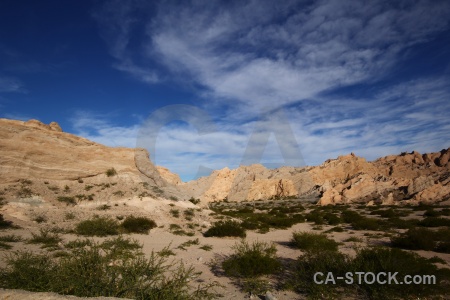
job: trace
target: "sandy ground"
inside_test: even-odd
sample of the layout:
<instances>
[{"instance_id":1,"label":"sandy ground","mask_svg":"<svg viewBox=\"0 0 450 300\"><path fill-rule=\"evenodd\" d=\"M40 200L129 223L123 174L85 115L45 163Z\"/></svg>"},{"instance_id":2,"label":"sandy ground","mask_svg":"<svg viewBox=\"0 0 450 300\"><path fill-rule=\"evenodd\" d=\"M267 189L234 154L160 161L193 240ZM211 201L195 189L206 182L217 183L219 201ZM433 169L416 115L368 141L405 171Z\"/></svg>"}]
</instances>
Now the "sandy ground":
<instances>
[{"instance_id":1,"label":"sandy ground","mask_svg":"<svg viewBox=\"0 0 450 300\"><path fill-rule=\"evenodd\" d=\"M232 247L241 240L234 238L218 238L212 237L206 238L202 234L214 220L210 215L211 211L197 207L189 202L178 202L167 200L156 200L148 198L133 198L110 202L90 202L72 207L56 206L49 203L32 201L7 204L0 209L0 213L6 215L23 229L1 231L0 236L13 233L27 238L31 238L31 232L38 232L39 228L56 226L67 229L73 228L75 224L94 215L109 215L113 217L132 215L146 216L155 220L159 227L151 230L148 235L136 234L126 236L138 240L143 246L143 250L148 256L152 251L157 252L168 246L176 255L168 258L182 261L192 266L201 273L197 282L208 282L217 281L222 287L216 288L217 292L224 296L219 299L249 299L249 295L240 291L230 278L212 273L210 265L213 261L229 255L233 252ZM293 231L312 231L311 225L306 223L300 223L286 230L272 230L264 235L248 230L246 240L250 242L257 241L272 243L276 245L278 256L285 260L293 260L300 256L302 252L289 246ZM347 230L343 232L336 232L327 234L338 242L342 242L352 236L362 239L363 243L344 242L340 247L341 251L350 255L354 254L354 247L366 244L387 243L389 238L380 236L380 232L372 232L371 236L364 235L366 231L357 231ZM24 292L18 292L0 289L0 299L72 299L72 297L65 297L61 298L55 294L47 293L40 294ZM195 236L181 236L172 234L169 229L169 224L177 224L186 229L186 223L200 224L195 229ZM11 244L14 248L10 250L0 250L0 256L10 251L18 250L45 251L40 249L38 245L32 245L20 242ZM305 298L292 292L272 290L272 294L280 300L301 299ZM446 254L424 251L416 251L421 255L428 257L437 256L443 259L450 265L450 255ZM184 219L183 211L190 208L195 209L195 216L189 222ZM189 246L185 250L176 248L183 243L197 238L200 244ZM79 238L72 234L62 234L65 242ZM37 223L32 221L37 216L43 216L47 219L45 223ZM170 212L171 208L180 210L180 218L175 218ZM112 206L107 210L100 210L96 208L105 204ZM67 220L66 216L69 211L76 217L72 220ZM205 245L210 245L213 250L207 251L199 248ZM327 230L333 226L324 226L318 232ZM5 265L1 259L0 266ZM105 238L94 238L99 241Z\"/></svg>"}]
</instances>

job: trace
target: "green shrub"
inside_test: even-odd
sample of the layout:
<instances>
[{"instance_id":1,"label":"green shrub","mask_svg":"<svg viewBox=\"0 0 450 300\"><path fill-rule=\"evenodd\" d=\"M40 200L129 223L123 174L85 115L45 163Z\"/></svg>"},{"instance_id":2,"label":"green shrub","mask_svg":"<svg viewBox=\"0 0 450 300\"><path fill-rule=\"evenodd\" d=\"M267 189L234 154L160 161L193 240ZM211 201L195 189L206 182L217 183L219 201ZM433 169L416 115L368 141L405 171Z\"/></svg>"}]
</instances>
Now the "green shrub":
<instances>
[{"instance_id":1,"label":"green shrub","mask_svg":"<svg viewBox=\"0 0 450 300\"><path fill-rule=\"evenodd\" d=\"M188 200L195 205L199 204L200 203L200 199L196 199L192 197Z\"/></svg>"},{"instance_id":2,"label":"green shrub","mask_svg":"<svg viewBox=\"0 0 450 300\"><path fill-rule=\"evenodd\" d=\"M380 248L363 248L357 250L356 257L352 259L347 255L338 252L330 251L308 252L299 258L291 268L285 285L300 293L306 293L311 299L341 299L345 298L366 299L404 299L421 298L426 299L430 296L436 298L445 294L449 287L450 271L443 269L438 269L428 260L416 254L398 249ZM375 282L371 284L363 280L359 283L359 278L356 272L379 274L383 272L387 274L394 274L398 272L396 278L400 283L406 275L436 275L436 284L421 284L401 285L401 289L398 284L383 284ZM316 279L325 281L328 274L332 274L333 281L321 284L314 282L314 276L320 272ZM348 281L347 272L351 275L353 282ZM389 280L387 276L380 280ZM367 281L373 280L369 275ZM337 279L341 276L344 280Z\"/></svg>"},{"instance_id":3,"label":"green shrub","mask_svg":"<svg viewBox=\"0 0 450 300\"><path fill-rule=\"evenodd\" d=\"M65 220L72 220L76 218L76 217L75 213L71 212L67 212L66 214L65 212Z\"/></svg>"},{"instance_id":4,"label":"green shrub","mask_svg":"<svg viewBox=\"0 0 450 300\"><path fill-rule=\"evenodd\" d=\"M223 221L215 222L212 227L207 230L204 234L205 237L227 237L225 236L232 237L239 237L244 238L246 237L246 233L244 228L238 222L230 220L226 220L228 221Z\"/></svg>"},{"instance_id":5,"label":"green shrub","mask_svg":"<svg viewBox=\"0 0 450 300\"><path fill-rule=\"evenodd\" d=\"M66 203L68 205L76 205L76 201L74 197L64 196L58 196L57 199L60 202Z\"/></svg>"},{"instance_id":6,"label":"green shrub","mask_svg":"<svg viewBox=\"0 0 450 300\"><path fill-rule=\"evenodd\" d=\"M23 240L22 237L12 234L8 235L0 236L0 242L19 242Z\"/></svg>"},{"instance_id":7,"label":"green shrub","mask_svg":"<svg viewBox=\"0 0 450 300\"><path fill-rule=\"evenodd\" d=\"M146 217L141 217L127 216L121 225L125 230L126 232L133 233L137 233L146 234L152 229L158 226L157 225L154 220L152 220Z\"/></svg>"},{"instance_id":8,"label":"green shrub","mask_svg":"<svg viewBox=\"0 0 450 300\"><path fill-rule=\"evenodd\" d=\"M234 252L229 258L222 262L222 267L225 273L229 276L235 277L252 278L264 275L273 274L281 270L281 265L276 256L276 249L274 245L256 241L249 245L244 239L241 242L236 244L233 248Z\"/></svg>"},{"instance_id":9,"label":"green shrub","mask_svg":"<svg viewBox=\"0 0 450 300\"><path fill-rule=\"evenodd\" d=\"M308 232L294 232L293 237L291 241L294 246L302 250L307 251L312 251L316 252L321 251L338 251L338 243L333 240L328 238L327 235Z\"/></svg>"},{"instance_id":10,"label":"green shrub","mask_svg":"<svg viewBox=\"0 0 450 300\"><path fill-rule=\"evenodd\" d=\"M179 209L172 209L169 211L173 217L178 218L179 218L180 214L180 213Z\"/></svg>"},{"instance_id":11,"label":"green shrub","mask_svg":"<svg viewBox=\"0 0 450 300\"><path fill-rule=\"evenodd\" d=\"M427 229L423 228L415 228L407 230L408 231L393 238L391 238L391 243L393 247L414 250L433 250L436 245L435 241L433 237L433 232Z\"/></svg>"},{"instance_id":12,"label":"green shrub","mask_svg":"<svg viewBox=\"0 0 450 300\"><path fill-rule=\"evenodd\" d=\"M213 248L213 246L208 244L206 244L198 248L203 250L206 251L211 251Z\"/></svg>"},{"instance_id":13,"label":"green shrub","mask_svg":"<svg viewBox=\"0 0 450 300\"><path fill-rule=\"evenodd\" d=\"M421 226L428 227L438 227L445 226L450 227L450 219L438 217L427 217L419 222L418 224Z\"/></svg>"},{"instance_id":14,"label":"green shrub","mask_svg":"<svg viewBox=\"0 0 450 300\"><path fill-rule=\"evenodd\" d=\"M34 221L38 223L43 223L47 222L47 220L46 216L42 215L39 215L35 217L34 216L33 221Z\"/></svg>"},{"instance_id":15,"label":"green shrub","mask_svg":"<svg viewBox=\"0 0 450 300\"><path fill-rule=\"evenodd\" d=\"M0 287L14 289L22 289L39 292L55 292L61 294L83 297L94 297L103 296L139 299L175 299L179 300L212 299L211 285L200 284L196 289L190 286L189 281L194 280L198 275L192 267L187 267L181 263L167 263L166 259L152 252L149 258L145 257L141 246L132 241L119 238L98 243L90 242L79 248L73 248L66 254L58 258L51 257L48 253L40 254L33 254L29 252L14 252L6 260L6 267L2 271L0 278Z\"/></svg>"},{"instance_id":16,"label":"green shrub","mask_svg":"<svg viewBox=\"0 0 450 300\"><path fill-rule=\"evenodd\" d=\"M8 250L12 248L13 247L5 242L1 241L0 242L0 249L3 249Z\"/></svg>"},{"instance_id":17,"label":"green shrub","mask_svg":"<svg viewBox=\"0 0 450 300\"><path fill-rule=\"evenodd\" d=\"M122 191L120 189L119 191L116 191L112 194L115 196L122 197L126 194Z\"/></svg>"},{"instance_id":18,"label":"green shrub","mask_svg":"<svg viewBox=\"0 0 450 300\"><path fill-rule=\"evenodd\" d=\"M314 276L319 272L324 275L317 278L319 280L325 280L328 273L332 273L334 277L340 277L345 278L346 272L351 272L352 270L350 266L351 259L346 255L336 251L320 251L316 252L312 251L308 251L303 256L299 257L295 263L291 267L292 269L289 277L287 277L285 284L288 288L292 289L298 293L305 293L312 299L343 299L337 296L344 292L341 290L348 287L343 280L335 280L336 284L317 284L314 280ZM345 295L348 296L348 291Z\"/></svg>"},{"instance_id":19,"label":"green shrub","mask_svg":"<svg viewBox=\"0 0 450 300\"><path fill-rule=\"evenodd\" d=\"M42 244L42 248L56 248L58 247L58 243L62 241L62 238L57 234L52 233L49 229L40 229L40 230L39 234L32 233L32 237L28 242L28 243L37 244Z\"/></svg>"},{"instance_id":20,"label":"green shrub","mask_svg":"<svg viewBox=\"0 0 450 300\"><path fill-rule=\"evenodd\" d=\"M393 273L398 272L397 279L401 282L406 275L437 275L436 285L431 284L420 284L402 285L401 290L397 284L370 284L362 282L359 286L362 290L367 298L374 299L390 299L395 298L408 299L412 297L417 298L426 298L426 296L436 296L436 293L448 290L449 286L448 282L449 276L442 272L438 271L437 267L424 258L414 253L394 248L365 248L358 250L357 254L352 263L352 269L361 272L371 272L377 274L382 272L389 273ZM445 284L443 280L447 280Z\"/></svg>"},{"instance_id":21,"label":"green shrub","mask_svg":"<svg viewBox=\"0 0 450 300\"><path fill-rule=\"evenodd\" d=\"M117 171L113 168L108 169L106 172L105 172L107 176L107 177L111 177L117 175Z\"/></svg>"},{"instance_id":22,"label":"green shrub","mask_svg":"<svg viewBox=\"0 0 450 300\"><path fill-rule=\"evenodd\" d=\"M75 231L77 234L87 236L100 236L117 235L119 232L119 227L118 223L114 219L107 217L98 217L88 220L82 221L77 224Z\"/></svg>"}]
</instances>

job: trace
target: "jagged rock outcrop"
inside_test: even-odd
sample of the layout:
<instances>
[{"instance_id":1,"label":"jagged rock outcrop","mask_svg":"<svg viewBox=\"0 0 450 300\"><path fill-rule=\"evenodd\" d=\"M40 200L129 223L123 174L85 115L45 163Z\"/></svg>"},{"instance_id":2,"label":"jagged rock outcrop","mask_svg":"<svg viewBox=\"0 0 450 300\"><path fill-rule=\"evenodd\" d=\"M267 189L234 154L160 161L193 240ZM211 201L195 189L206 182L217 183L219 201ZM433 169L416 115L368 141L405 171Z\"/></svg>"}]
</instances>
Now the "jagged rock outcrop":
<instances>
[{"instance_id":1,"label":"jagged rock outcrop","mask_svg":"<svg viewBox=\"0 0 450 300\"><path fill-rule=\"evenodd\" d=\"M318 203L324 205L340 203L369 202L373 203L394 204L404 200L412 203L425 202L436 202L450 198L450 165L448 161L450 153L450 148L439 152L422 155L416 151L409 153L387 156L368 163L365 159L352 154L340 156L336 159L329 159L320 166L299 168L287 167L273 170L269 170L260 165L242 166L234 170L225 169L213 172L210 176L183 185L204 201L212 201L226 199L233 201L279 198L294 196L309 196L320 195Z\"/></svg>"}]
</instances>

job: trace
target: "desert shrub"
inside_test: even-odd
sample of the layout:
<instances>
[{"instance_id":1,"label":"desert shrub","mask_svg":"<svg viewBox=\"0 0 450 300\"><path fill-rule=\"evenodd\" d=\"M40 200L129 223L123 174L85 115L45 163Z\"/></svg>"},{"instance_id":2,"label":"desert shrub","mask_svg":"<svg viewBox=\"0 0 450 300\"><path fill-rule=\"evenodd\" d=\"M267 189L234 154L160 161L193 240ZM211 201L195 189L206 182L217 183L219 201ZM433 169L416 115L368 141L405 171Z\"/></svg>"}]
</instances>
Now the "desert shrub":
<instances>
[{"instance_id":1,"label":"desert shrub","mask_svg":"<svg viewBox=\"0 0 450 300\"><path fill-rule=\"evenodd\" d=\"M450 216L450 208L445 208L441 210L440 213L441 215L446 216Z\"/></svg>"},{"instance_id":2,"label":"desert shrub","mask_svg":"<svg viewBox=\"0 0 450 300\"><path fill-rule=\"evenodd\" d=\"M178 201L178 198L175 196L170 196L169 199L173 201Z\"/></svg>"},{"instance_id":3,"label":"desert shrub","mask_svg":"<svg viewBox=\"0 0 450 300\"><path fill-rule=\"evenodd\" d=\"M39 234L32 233L32 238L28 240L28 243L37 244L42 244L42 248L56 248L58 247L58 243L62 241L62 239L58 234L54 233L53 233L48 229L40 229Z\"/></svg>"},{"instance_id":4,"label":"desert shrub","mask_svg":"<svg viewBox=\"0 0 450 300\"><path fill-rule=\"evenodd\" d=\"M227 236L232 237L240 237L244 238L246 237L246 233L244 228L238 222L230 220L226 220L228 221L223 221L215 222L212 227L209 228L204 234L205 237L223 237Z\"/></svg>"},{"instance_id":5,"label":"desert shrub","mask_svg":"<svg viewBox=\"0 0 450 300\"><path fill-rule=\"evenodd\" d=\"M302 256L298 258L296 262L292 264L290 275L286 280L285 284L288 288L292 289L298 293L305 293L312 299L340 299L343 297L338 297L339 293L347 286L343 280L336 280L336 284L317 284L314 280L314 275L320 272L324 275L316 279L321 280L325 280L328 273L331 272L333 276L345 278L345 272L351 272L350 265L351 259L346 255L336 251L320 251L316 252L312 251L308 251Z\"/></svg>"},{"instance_id":6,"label":"desert shrub","mask_svg":"<svg viewBox=\"0 0 450 300\"><path fill-rule=\"evenodd\" d=\"M71 212L67 212L66 214L65 212L65 220L72 220L76 218L76 217L75 213Z\"/></svg>"},{"instance_id":7,"label":"desert shrub","mask_svg":"<svg viewBox=\"0 0 450 300\"><path fill-rule=\"evenodd\" d=\"M211 251L213 248L213 246L208 244L206 244L199 247L199 249L201 249L205 251Z\"/></svg>"},{"instance_id":8,"label":"desert shrub","mask_svg":"<svg viewBox=\"0 0 450 300\"><path fill-rule=\"evenodd\" d=\"M47 186L48 189L55 192L59 191L59 187L57 186L49 186L51 185Z\"/></svg>"},{"instance_id":9,"label":"desert shrub","mask_svg":"<svg viewBox=\"0 0 450 300\"><path fill-rule=\"evenodd\" d=\"M169 211L172 216L176 218L179 218L180 214L180 213L179 209L172 209Z\"/></svg>"},{"instance_id":10,"label":"desert shrub","mask_svg":"<svg viewBox=\"0 0 450 300\"><path fill-rule=\"evenodd\" d=\"M314 210L305 215L307 222L312 222L317 225L321 225L325 224L325 221L323 217L323 213L318 210Z\"/></svg>"},{"instance_id":11,"label":"desert shrub","mask_svg":"<svg viewBox=\"0 0 450 300\"><path fill-rule=\"evenodd\" d=\"M200 199L196 199L192 197L188 200L195 205L199 204L200 203Z\"/></svg>"},{"instance_id":12,"label":"desert shrub","mask_svg":"<svg viewBox=\"0 0 450 300\"><path fill-rule=\"evenodd\" d=\"M67 242L65 245L66 248L71 249L81 248L87 246L91 246L93 245L93 241L88 239L84 239L82 240L78 239L76 240Z\"/></svg>"},{"instance_id":13,"label":"desert shrub","mask_svg":"<svg viewBox=\"0 0 450 300\"><path fill-rule=\"evenodd\" d=\"M441 280L450 278L447 273L438 271L437 267L424 258L414 253L394 248L376 248L365 248L358 250L357 254L352 263L352 269L361 272L371 272L377 274L383 272L388 273L392 273L398 272L397 279L401 282L406 275L414 275L418 274L423 275L437 275L436 285L431 284L417 284L403 285L400 290L396 284L377 284L379 283L370 284L363 282L359 286L367 298L376 299L409 298L413 296L417 298L425 297L430 295L434 296L438 293L444 291L449 288L448 281L445 283Z\"/></svg>"},{"instance_id":14,"label":"desert shrub","mask_svg":"<svg viewBox=\"0 0 450 300\"><path fill-rule=\"evenodd\" d=\"M341 215L345 223L351 223L355 221L359 220L364 217L362 216L357 212L349 210L344 210Z\"/></svg>"},{"instance_id":15,"label":"desert shrub","mask_svg":"<svg viewBox=\"0 0 450 300\"><path fill-rule=\"evenodd\" d=\"M279 271L282 266L276 256L276 248L274 245L256 241L251 244L243 240L239 243L238 243L233 246L234 252L231 256L222 262L222 267L224 271L228 276L237 277L251 278L269 274L273 274Z\"/></svg>"},{"instance_id":16,"label":"desert shrub","mask_svg":"<svg viewBox=\"0 0 450 300\"><path fill-rule=\"evenodd\" d=\"M121 225L125 230L126 232L133 233L138 233L147 234L149 230L153 229L153 228L157 227L157 224L152 220L146 217L141 217L127 216Z\"/></svg>"},{"instance_id":17,"label":"desert shrub","mask_svg":"<svg viewBox=\"0 0 450 300\"><path fill-rule=\"evenodd\" d=\"M189 240L179 245L177 248L178 249L186 250L186 248L191 246L194 245L199 245L199 239L197 238L198 239Z\"/></svg>"},{"instance_id":18,"label":"desert shrub","mask_svg":"<svg viewBox=\"0 0 450 300\"><path fill-rule=\"evenodd\" d=\"M34 194L33 193L31 189L25 186L21 186L21 187L17 192L17 196L21 198L25 198L30 197Z\"/></svg>"},{"instance_id":19,"label":"desert shrub","mask_svg":"<svg viewBox=\"0 0 450 300\"><path fill-rule=\"evenodd\" d=\"M66 203L68 205L76 205L76 201L74 197L64 196L58 196L57 199L60 202Z\"/></svg>"},{"instance_id":20,"label":"desert shrub","mask_svg":"<svg viewBox=\"0 0 450 300\"><path fill-rule=\"evenodd\" d=\"M291 241L294 246L302 250L307 251L312 251L316 252L321 251L338 251L338 243L333 240L328 238L327 235L308 232L294 232L293 237Z\"/></svg>"},{"instance_id":21,"label":"desert shrub","mask_svg":"<svg viewBox=\"0 0 450 300\"><path fill-rule=\"evenodd\" d=\"M416 227L419 221L420 220L413 219L405 220L398 217L394 217L386 220L387 228L391 228L408 229Z\"/></svg>"},{"instance_id":22,"label":"desert shrub","mask_svg":"<svg viewBox=\"0 0 450 300\"><path fill-rule=\"evenodd\" d=\"M328 225L336 225L341 223L342 221L340 217L332 213L328 212L323 215L323 219L325 220Z\"/></svg>"},{"instance_id":23,"label":"desert shrub","mask_svg":"<svg viewBox=\"0 0 450 300\"><path fill-rule=\"evenodd\" d=\"M344 221L344 222L348 223L356 230L379 230L385 223L380 220L365 217L356 212L347 210L342 212L342 217Z\"/></svg>"},{"instance_id":24,"label":"desert shrub","mask_svg":"<svg viewBox=\"0 0 450 300\"><path fill-rule=\"evenodd\" d=\"M311 299L340 299L345 298L353 294L351 298L364 299L405 299L434 297L444 294L449 287L450 272L443 269L439 269L426 259L416 254L393 248L363 248L357 250L356 258L352 258L342 253L330 251L308 252L297 259L296 263L291 266L290 274L286 281L286 286L291 288L300 293L306 293ZM398 284L383 284L375 282L371 284L361 279L360 283L356 272L379 274L383 272L387 274L399 272L396 278L401 283L405 275L436 275L436 284L420 284L402 285L400 289ZM314 281L314 277L318 272L322 273L316 279L323 280L322 284L318 284ZM331 272L333 281L329 281L325 284L327 277ZM346 272L350 272L352 281L347 281ZM373 277L369 276L366 280L370 281ZM338 276L345 279L339 281Z\"/></svg>"},{"instance_id":25,"label":"desert shrub","mask_svg":"<svg viewBox=\"0 0 450 300\"><path fill-rule=\"evenodd\" d=\"M5 242L0 241L0 249L3 249L8 250L12 248L12 246Z\"/></svg>"},{"instance_id":26,"label":"desert shrub","mask_svg":"<svg viewBox=\"0 0 450 300\"><path fill-rule=\"evenodd\" d=\"M362 242L364 241L360 238L356 237L349 237L351 238L347 238L347 239L343 241L346 242Z\"/></svg>"},{"instance_id":27,"label":"desert shrub","mask_svg":"<svg viewBox=\"0 0 450 300\"><path fill-rule=\"evenodd\" d=\"M111 168L109 169L105 172L108 177L111 177L117 175L117 170L116 172L115 168Z\"/></svg>"},{"instance_id":28,"label":"desert shrub","mask_svg":"<svg viewBox=\"0 0 450 300\"><path fill-rule=\"evenodd\" d=\"M8 235L0 236L0 242L19 242L23 240L22 237L12 234Z\"/></svg>"},{"instance_id":29,"label":"desert shrub","mask_svg":"<svg viewBox=\"0 0 450 300\"><path fill-rule=\"evenodd\" d=\"M37 222L38 223L43 223L47 222L47 219L45 215L37 215L39 216L35 216L33 219L33 221Z\"/></svg>"},{"instance_id":30,"label":"desert shrub","mask_svg":"<svg viewBox=\"0 0 450 300\"><path fill-rule=\"evenodd\" d=\"M325 233L338 232L344 232L344 228L343 228L339 226L334 226L336 227L331 228L324 232L327 232Z\"/></svg>"},{"instance_id":31,"label":"desert shrub","mask_svg":"<svg viewBox=\"0 0 450 300\"><path fill-rule=\"evenodd\" d=\"M425 217L436 217L441 216L441 213L431 208L431 209L426 210L423 215Z\"/></svg>"},{"instance_id":32,"label":"desert shrub","mask_svg":"<svg viewBox=\"0 0 450 300\"><path fill-rule=\"evenodd\" d=\"M41 254L33 254L29 252L14 252L6 260L6 267L2 270L0 278L0 286L4 288L54 292L82 297L93 297L102 296L121 297L137 299L177 299L181 300L206 299L212 299L210 291L211 285L200 284L196 289L189 285L189 281L195 279L198 275L192 267L187 267L181 263L167 263L166 259L152 252L149 258L145 257L142 251L142 247L134 242L119 237L102 243L86 242L84 247L71 249L64 255L56 259L47 253Z\"/></svg>"},{"instance_id":33,"label":"desert shrub","mask_svg":"<svg viewBox=\"0 0 450 300\"><path fill-rule=\"evenodd\" d=\"M366 218L364 217L360 219L351 223L351 226L356 230L379 230L381 226L380 222L382 221L371 218Z\"/></svg>"},{"instance_id":34,"label":"desert shrub","mask_svg":"<svg viewBox=\"0 0 450 300\"><path fill-rule=\"evenodd\" d=\"M99 206L95 209L100 210L108 210L112 207L110 205L104 204Z\"/></svg>"},{"instance_id":35,"label":"desert shrub","mask_svg":"<svg viewBox=\"0 0 450 300\"><path fill-rule=\"evenodd\" d=\"M414 250L432 250L435 248L436 244L433 238L433 232L427 229L423 228L415 228L407 230L408 231L395 237L391 238L391 243L393 247Z\"/></svg>"},{"instance_id":36,"label":"desert shrub","mask_svg":"<svg viewBox=\"0 0 450 300\"><path fill-rule=\"evenodd\" d=\"M438 217L427 217L419 222L418 224L421 226L426 227L438 227L445 226L450 227L450 219Z\"/></svg>"},{"instance_id":37,"label":"desert shrub","mask_svg":"<svg viewBox=\"0 0 450 300\"><path fill-rule=\"evenodd\" d=\"M122 197L126 194L122 191L120 189L119 191L116 191L112 194L115 196Z\"/></svg>"},{"instance_id":38,"label":"desert shrub","mask_svg":"<svg viewBox=\"0 0 450 300\"><path fill-rule=\"evenodd\" d=\"M441 229L435 232L434 232L433 236L436 242L436 246L435 251L438 252L446 253L450 253L450 228L444 228L446 229Z\"/></svg>"},{"instance_id":39,"label":"desert shrub","mask_svg":"<svg viewBox=\"0 0 450 300\"><path fill-rule=\"evenodd\" d=\"M76 226L75 231L77 234L87 236L100 236L117 235L119 232L119 227L118 223L114 219L107 217L97 217L92 219L79 222Z\"/></svg>"}]
</instances>

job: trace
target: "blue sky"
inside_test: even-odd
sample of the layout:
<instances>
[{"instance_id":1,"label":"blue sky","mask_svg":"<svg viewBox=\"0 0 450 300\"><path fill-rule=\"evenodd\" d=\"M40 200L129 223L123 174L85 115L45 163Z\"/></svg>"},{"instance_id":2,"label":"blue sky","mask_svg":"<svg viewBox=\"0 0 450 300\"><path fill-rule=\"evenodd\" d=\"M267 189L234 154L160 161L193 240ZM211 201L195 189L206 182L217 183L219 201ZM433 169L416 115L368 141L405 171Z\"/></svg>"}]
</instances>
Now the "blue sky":
<instances>
[{"instance_id":1,"label":"blue sky","mask_svg":"<svg viewBox=\"0 0 450 300\"><path fill-rule=\"evenodd\" d=\"M26 120L32 118L46 122L57 121L64 130L110 146L145 147L152 150L152 159L189 180L209 170L260 162L270 165L317 165L327 159L352 152L371 160L381 156L415 150L422 152L438 151L450 146L450 1L361 1L335 0L313 1L88 1L42 1L2 0L0 4L0 117Z\"/></svg>"}]
</instances>

